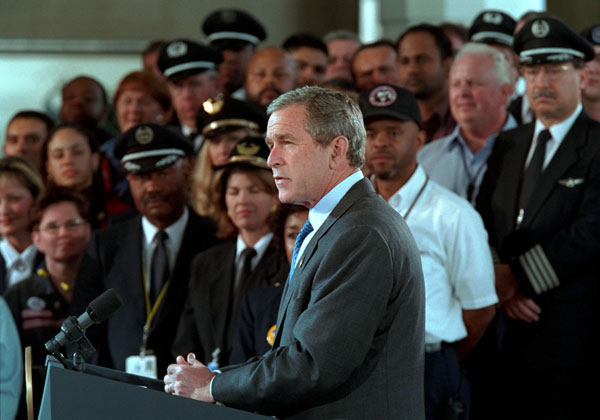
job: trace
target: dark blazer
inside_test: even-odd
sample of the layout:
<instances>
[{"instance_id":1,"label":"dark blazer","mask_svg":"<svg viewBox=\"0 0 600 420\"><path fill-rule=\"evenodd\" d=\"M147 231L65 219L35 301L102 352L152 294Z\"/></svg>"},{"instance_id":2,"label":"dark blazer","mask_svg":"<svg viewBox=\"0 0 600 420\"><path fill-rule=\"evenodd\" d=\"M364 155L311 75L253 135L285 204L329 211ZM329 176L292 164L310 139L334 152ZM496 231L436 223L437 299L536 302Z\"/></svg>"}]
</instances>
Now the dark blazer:
<instances>
[{"instance_id":1,"label":"dark blazer","mask_svg":"<svg viewBox=\"0 0 600 420\"><path fill-rule=\"evenodd\" d=\"M218 245L198 255L193 261L189 287L189 293L182 316L173 348L173 356L182 355L186 356L188 352L194 352L198 360L207 363L211 361L213 351L219 347L219 366L227 365L237 324L239 301L234 302L233 284L235 269L236 241L229 241ZM272 241L241 291L240 297L248 290L284 283L290 271L283 252L277 250Z\"/></svg>"},{"instance_id":2,"label":"dark blazer","mask_svg":"<svg viewBox=\"0 0 600 420\"><path fill-rule=\"evenodd\" d=\"M566 379L590 370L590 366L597 365L598 332L600 328L599 286L600 270L597 260L600 255L600 123L593 121L583 111L577 118L542 175L525 211L522 221L517 228L518 203L524 165L533 135L534 125L530 124L502 133L496 141L480 191L478 206L488 230L491 246L496 249L501 262L509 264L524 294L534 300L541 309L540 321L531 323L508 319L501 354L506 363L526 379L529 388L547 387L557 390L562 405L569 408L564 392L575 389L574 384L582 381ZM510 383L520 383L519 376L511 376ZM545 400L553 401L554 397L546 395ZM530 380L539 380L538 385L533 385Z\"/></svg>"},{"instance_id":3,"label":"dark blazer","mask_svg":"<svg viewBox=\"0 0 600 420\"><path fill-rule=\"evenodd\" d=\"M7 272L6 267L6 263L2 255L0 253L0 295L3 295L8 288ZM35 271L38 265L44 261L44 255L38 251L35 257L33 267L33 274L35 274Z\"/></svg>"},{"instance_id":4,"label":"dark blazer","mask_svg":"<svg viewBox=\"0 0 600 420\"><path fill-rule=\"evenodd\" d=\"M351 188L312 238L285 288L278 316L278 326L273 349L262 357L226 369L212 380L213 397L228 406L294 419L424 419L423 379L424 347L424 286L418 249L404 221L374 190L367 179L363 179Z\"/></svg>"},{"instance_id":5,"label":"dark blazer","mask_svg":"<svg viewBox=\"0 0 600 420\"><path fill-rule=\"evenodd\" d=\"M146 311L142 272L142 251L143 231L141 223L141 215L123 222L95 232L88 244L86 258L81 264L71 306L74 316L82 313L89 302L109 288L115 288L125 303L105 323L91 327L88 331L88 336L98 351L98 363L120 370L125 370L125 359L129 356L139 354L142 338L143 327L146 321ZM148 340L148 347L156 353L158 364L158 377L162 377L168 365L173 362L170 351L184 303L187 296L191 260L195 255L216 243L214 226L208 219L200 217L190 210L189 218L171 277L169 287L152 323Z\"/></svg>"},{"instance_id":6,"label":"dark blazer","mask_svg":"<svg viewBox=\"0 0 600 420\"><path fill-rule=\"evenodd\" d=\"M234 338L233 345L229 362L232 364L242 363L255 356L261 356L271 349L271 345L267 340L267 336L270 335L274 338L272 330L276 325L278 311L284 287L282 285L247 291L240 304L238 327Z\"/></svg>"}]
</instances>

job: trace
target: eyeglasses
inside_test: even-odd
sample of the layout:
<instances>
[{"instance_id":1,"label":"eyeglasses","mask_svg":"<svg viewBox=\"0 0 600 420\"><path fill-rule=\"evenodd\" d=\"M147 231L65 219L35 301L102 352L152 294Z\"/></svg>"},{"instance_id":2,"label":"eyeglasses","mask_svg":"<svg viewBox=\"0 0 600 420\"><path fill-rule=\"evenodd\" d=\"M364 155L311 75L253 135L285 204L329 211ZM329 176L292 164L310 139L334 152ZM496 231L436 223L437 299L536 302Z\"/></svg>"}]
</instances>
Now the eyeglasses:
<instances>
[{"instance_id":1,"label":"eyeglasses","mask_svg":"<svg viewBox=\"0 0 600 420\"><path fill-rule=\"evenodd\" d=\"M76 231L87 223L85 220L79 218L73 219L67 221L63 224L55 223L51 223L38 229L48 234L53 236L58 235L61 227L64 227L68 232L72 232Z\"/></svg>"},{"instance_id":2,"label":"eyeglasses","mask_svg":"<svg viewBox=\"0 0 600 420\"><path fill-rule=\"evenodd\" d=\"M552 80L556 80L560 78L571 66L565 63L559 64L546 64L526 65L522 66L521 71L525 79L530 81L536 78L542 73L545 73L548 79Z\"/></svg>"}]
</instances>

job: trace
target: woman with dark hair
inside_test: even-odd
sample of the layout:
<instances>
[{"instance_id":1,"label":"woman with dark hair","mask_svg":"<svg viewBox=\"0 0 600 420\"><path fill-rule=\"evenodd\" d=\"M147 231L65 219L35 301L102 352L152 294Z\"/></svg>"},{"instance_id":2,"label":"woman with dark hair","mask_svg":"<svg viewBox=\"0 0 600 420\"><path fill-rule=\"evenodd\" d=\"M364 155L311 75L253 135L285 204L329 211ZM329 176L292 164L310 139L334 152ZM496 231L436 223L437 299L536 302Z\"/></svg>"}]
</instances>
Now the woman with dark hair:
<instances>
[{"instance_id":1,"label":"woman with dark hair","mask_svg":"<svg viewBox=\"0 0 600 420\"><path fill-rule=\"evenodd\" d=\"M43 182L37 171L25 159L18 157L8 157L0 160L0 296L11 285L28 278L37 264L41 261L41 257L31 239L29 212L36 198L44 188Z\"/></svg>"},{"instance_id":2,"label":"woman with dark hair","mask_svg":"<svg viewBox=\"0 0 600 420\"><path fill-rule=\"evenodd\" d=\"M273 344L278 311L283 289L283 285L250 290L244 296L241 302L239 312L239 322L232 349L230 360L230 364L242 363L254 356L261 356L269 350ZM290 264L297 235L308 218L308 208L299 205L283 204L279 209L274 219L274 240L279 248L285 251L287 260Z\"/></svg>"},{"instance_id":3,"label":"woman with dark hair","mask_svg":"<svg viewBox=\"0 0 600 420\"><path fill-rule=\"evenodd\" d=\"M49 188L58 186L68 188L81 193L90 202L90 221L93 229L105 226L109 215L116 213L107 209L106 198L101 176L98 170L101 157L96 147L92 132L77 124L60 124L52 130L43 148L44 175L46 175L46 181Z\"/></svg>"},{"instance_id":4,"label":"woman with dark hair","mask_svg":"<svg viewBox=\"0 0 600 420\"><path fill-rule=\"evenodd\" d=\"M193 260L189 294L179 326L173 349L174 355L195 353L198 360L215 365L226 365L237 324L237 314L240 300L246 290L284 283L289 267L282 252L274 244L270 222L278 206L277 190L267 163L268 150L263 138L248 137L240 140L224 168L217 175L215 193L219 236L227 241L200 254Z\"/></svg>"}]
</instances>

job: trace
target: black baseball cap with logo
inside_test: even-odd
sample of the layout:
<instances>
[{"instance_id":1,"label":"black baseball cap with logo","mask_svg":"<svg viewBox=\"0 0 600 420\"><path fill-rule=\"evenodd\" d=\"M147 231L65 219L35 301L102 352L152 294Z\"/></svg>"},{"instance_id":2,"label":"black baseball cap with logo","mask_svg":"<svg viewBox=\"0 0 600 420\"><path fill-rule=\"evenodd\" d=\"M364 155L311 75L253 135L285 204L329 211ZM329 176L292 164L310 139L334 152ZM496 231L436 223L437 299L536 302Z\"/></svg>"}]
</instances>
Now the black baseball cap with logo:
<instances>
[{"instance_id":1,"label":"black baseball cap with logo","mask_svg":"<svg viewBox=\"0 0 600 420\"><path fill-rule=\"evenodd\" d=\"M413 93L405 89L396 86L388 85L380 85L370 90L362 92L359 98L359 104L365 124L372 119L381 118L390 118L405 121L415 121L420 128L423 128L421 116L417 101Z\"/></svg>"}]
</instances>

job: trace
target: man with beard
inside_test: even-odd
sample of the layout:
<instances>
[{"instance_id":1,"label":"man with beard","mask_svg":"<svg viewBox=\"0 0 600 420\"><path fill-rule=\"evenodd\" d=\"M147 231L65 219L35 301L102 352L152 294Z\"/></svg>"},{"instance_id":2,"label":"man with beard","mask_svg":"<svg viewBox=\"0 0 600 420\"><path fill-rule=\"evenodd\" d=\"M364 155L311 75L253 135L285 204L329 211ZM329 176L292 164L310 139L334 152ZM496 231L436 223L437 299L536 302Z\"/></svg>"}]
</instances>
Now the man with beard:
<instances>
[{"instance_id":1,"label":"man with beard","mask_svg":"<svg viewBox=\"0 0 600 420\"><path fill-rule=\"evenodd\" d=\"M247 94L247 101L259 106L264 109L275 99L284 93L297 88L297 66L292 56L286 51L280 48L274 47L267 47L254 54L249 64L246 78L245 87Z\"/></svg>"},{"instance_id":2,"label":"man with beard","mask_svg":"<svg viewBox=\"0 0 600 420\"><path fill-rule=\"evenodd\" d=\"M594 49L595 54L594 59L587 63L584 73L585 82L582 89L582 103L585 111L590 117L600 121L600 25L593 25L582 32L582 36L592 44Z\"/></svg>"},{"instance_id":3,"label":"man with beard","mask_svg":"<svg viewBox=\"0 0 600 420\"><path fill-rule=\"evenodd\" d=\"M86 252L87 258L80 268L71 306L73 315L82 313L89 302L109 288L114 288L124 300L124 305L109 321L88 332L89 337L98 350L96 363L128 372L156 377L156 371L163 373L171 359L170 350L187 294L191 260L195 254L216 243L213 224L207 219L198 216L186 206L186 194L190 168L188 157L192 152L192 144L165 127L153 124L143 124L132 128L119 138L115 147L115 154L127 176L134 202L141 215L107 228L94 232Z\"/></svg>"},{"instance_id":4,"label":"man with beard","mask_svg":"<svg viewBox=\"0 0 600 420\"><path fill-rule=\"evenodd\" d=\"M413 94L404 89L382 84L368 92L361 93L360 104L367 132L366 163L376 190L404 219L414 237L420 252L426 291L425 306L425 406L427 420L444 419L449 410L461 410L456 403L460 402L463 411L469 412L469 387L460 361L478 342L495 313L496 298L492 259L487 244L487 235L480 216L468 202L431 180L416 160L417 152L424 142L425 137L418 106Z\"/></svg>"},{"instance_id":5,"label":"man with beard","mask_svg":"<svg viewBox=\"0 0 600 420\"><path fill-rule=\"evenodd\" d=\"M202 25L202 29L208 40L210 45L220 49L224 57L223 61L219 66L219 71L223 84L225 95L232 95L235 99L246 100L246 94L243 87L249 62L255 51L257 45L267 37L267 32L263 25L251 15L244 11L236 9L221 9L213 12L206 17Z\"/></svg>"},{"instance_id":6,"label":"man with beard","mask_svg":"<svg viewBox=\"0 0 600 420\"><path fill-rule=\"evenodd\" d=\"M101 127L107 117L109 112L107 95L105 89L96 79L86 76L78 76L66 83L61 90L62 102L59 114L60 121L64 123L75 123L83 126L94 133L94 140L98 147L103 143L113 137L111 133Z\"/></svg>"},{"instance_id":7,"label":"man with beard","mask_svg":"<svg viewBox=\"0 0 600 420\"><path fill-rule=\"evenodd\" d=\"M426 143L450 134L456 125L449 108L448 91L448 77L452 60L452 47L450 41L441 28L424 23L409 28L400 36L397 43L398 57L398 65L400 81L399 85L413 93L417 99L426 135Z\"/></svg>"}]
</instances>

